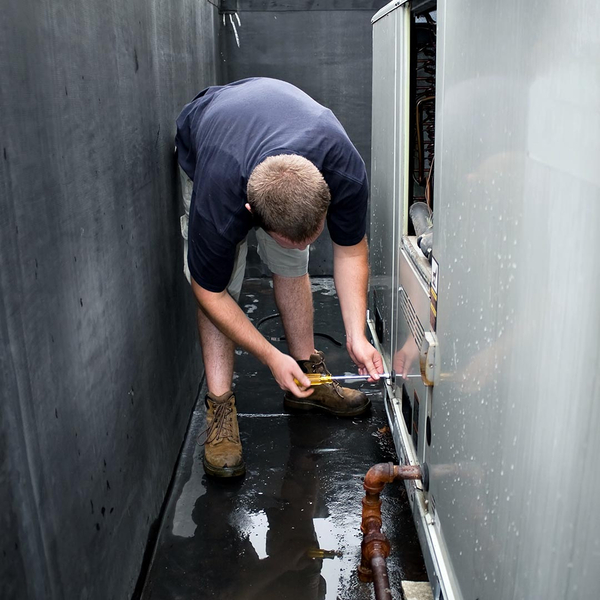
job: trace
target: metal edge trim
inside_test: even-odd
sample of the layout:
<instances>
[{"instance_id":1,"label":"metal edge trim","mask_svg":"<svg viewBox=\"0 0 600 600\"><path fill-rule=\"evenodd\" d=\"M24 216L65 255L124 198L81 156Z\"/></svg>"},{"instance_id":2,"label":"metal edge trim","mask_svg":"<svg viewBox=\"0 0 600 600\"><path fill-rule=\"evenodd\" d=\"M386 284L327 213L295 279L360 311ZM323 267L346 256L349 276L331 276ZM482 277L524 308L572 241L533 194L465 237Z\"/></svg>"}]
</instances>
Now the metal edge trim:
<instances>
[{"instance_id":1,"label":"metal edge trim","mask_svg":"<svg viewBox=\"0 0 600 600\"><path fill-rule=\"evenodd\" d=\"M394 10L404 4L410 0L393 0L383 7L373 16L371 20L371 25L385 16L390 12Z\"/></svg>"},{"instance_id":2,"label":"metal edge trim","mask_svg":"<svg viewBox=\"0 0 600 600\"><path fill-rule=\"evenodd\" d=\"M410 495L410 487L414 487L414 495L413 518L418 521L426 543L424 548L422 543L422 551L427 553L433 566L434 574L440 583L443 594L444 600L463 600L457 583L452 575L451 567L443 557L448 552L443 550L445 546L435 528L435 524L426 508L423 490L414 482L408 481L404 483ZM386 404L385 408L393 433L397 431L401 447L402 454L410 465L420 465L401 413L400 402L393 392L390 380L384 382L389 397L393 403L392 410L395 423L393 423ZM367 318L367 324L375 347L382 357L385 371L390 372L388 365L377 337L372 319ZM397 436L393 436L395 443ZM397 423L396 431L394 427Z\"/></svg>"}]
</instances>

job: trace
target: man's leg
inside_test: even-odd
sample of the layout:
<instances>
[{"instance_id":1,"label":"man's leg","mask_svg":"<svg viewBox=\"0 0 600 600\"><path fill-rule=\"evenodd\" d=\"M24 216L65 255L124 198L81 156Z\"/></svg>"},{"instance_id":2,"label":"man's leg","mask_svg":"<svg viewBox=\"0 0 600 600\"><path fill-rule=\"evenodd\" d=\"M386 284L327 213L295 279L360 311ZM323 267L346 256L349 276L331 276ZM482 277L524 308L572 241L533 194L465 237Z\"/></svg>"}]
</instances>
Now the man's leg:
<instances>
[{"instance_id":1,"label":"man's leg","mask_svg":"<svg viewBox=\"0 0 600 600\"><path fill-rule=\"evenodd\" d=\"M273 274L275 299L282 319L290 353L299 363L304 372L328 373L323 354L317 352L314 347L312 290L308 275L292 278ZM296 398L288 392L285 396L286 407L307 410L314 409L332 413L338 416L353 416L363 413L368 409L369 401L365 394L357 390L342 387L337 384L319 385L308 399L301 400Z\"/></svg>"},{"instance_id":2,"label":"man's leg","mask_svg":"<svg viewBox=\"0 0 600 600\"><path fill-rule=\"evenodd\" d=\"M202 350L208 391L215 396L220 396L225 393L232 390L232 385L235 351L236 345L218 329L208 318L200 308L198 308L197 317L198 328ZM228 285L227 290L234 300L239 301L244 277L247 254L247 242L245 241L239 245L231 279Z\"/></svg>"},{"instance_id":3,"label":"man's leg","mask_svg":"<svg viewBox=\"0 0 600 600\"><path fill-rule=\"evenodd\" d=\"M235 344L216 327L199 307L197 313L198 328L203 356L208 393L206 399L207 411L206 420L207 424L203 463L207 474L223 478L240 476L246 471L243 458L232 383L235 352ZM227 289L231 296L238 302L243 281L247 251L247 242L239 246L232 276Z\"/></svg>"},{"instance_id":4,"label":"man's leg","mask_svg":"<svg viewBox=\"0 0 600 600\"><path fill-rule=\"evenodd\" d=\"M298 277L289 277L273 274L274 293L276 304L280 313L290 353L297 360L308 360L315 351L314 346L313 323L313 307L311 285L308 274Z\"/></svg>"},{"instance_id":5,"label":"man's leg","mask_svg":"<svg viewBox=\"0 0 600 600\"><path fill-rule=\"evenodd\" d=\"M216 397L232 390L233 369L235 352L235 344L220 332L205 315L199 307L197 313L197 323L202 351L208 391ZM191 276L189 271L187 258L188 250L188 229L193 183L179 166L181 200L183 205L184 214L181 218L181 231L184 242L184 274L191 285ZM247 242L245 241L239 245L231 279L228 285L228 291L237 302L239 299L244 276L247 253Z\"/></svg>"},{"instance_id":6,"label":"man's leg","mask_svg":"<svg viewBox=\"0 0 600 600\"><path fill-rule=\"evenodd\" d=\"M244 474L245 470L235 404L235 397L232 391L232 381L235 345L215 327L202 311L198 308L198 324L208 390L206 401L207 406L203 464L206 474L221 478L236 477Z\"/></svg>"},{"instance_id":7,"label":"man's leg","mask_svg":"<svg viewBox=\"0 0 600 600\"><path fill-rule=\"evenodd\" d=\"M208 390L213 396L221 396L232 389L232 384L235 349L235 345L230 339L220 332L206 316L200 308L198 308L197 319Z\"/></svg>"},{"instance_id":8,"label":"man's leg","mask_svg":"<svg viewBox=\"0 0 600 600\"><path fill-rule=\"evenodd\" d=\"M242 475L245 471L235 405L235 397L232 391L232 386L235 345L215 327L199 307L197 313L197 322L205 369L208 391L206 399L207 410L204 446L204 467L207 474L219 477L234 477ZM193 186L192 182L180 167L181 194L184 214L181 218L181 231L184 242L184 273L191 285L191 276L187 261L189 216ZM244 242L238 248L233 274L228 286L228 291L237 302L240 294L244 275L248 243Z\"/></svg>"},{"instance_id":9,"label":"man's leg","mask_svg":"<svg viewBox=\"0 0 600 600\"><path fill-rule=\"evenodd\" d=\"M281 315L290 353L299 363L302 370L307 373L328 373L322 352L317 352L314 347L312 290L308 274L309 250L284 249L262 230L258 229L259 255L273 273L275 299ZM353 416L363 413L368 409L370 402L364 392L342 387L336 382L329 384L316 386L313 393L305 399L296 398L290 391L284 395L284 402L287 407L305 410L320 410L340 416Z\"/></svg>"}]
</instances>

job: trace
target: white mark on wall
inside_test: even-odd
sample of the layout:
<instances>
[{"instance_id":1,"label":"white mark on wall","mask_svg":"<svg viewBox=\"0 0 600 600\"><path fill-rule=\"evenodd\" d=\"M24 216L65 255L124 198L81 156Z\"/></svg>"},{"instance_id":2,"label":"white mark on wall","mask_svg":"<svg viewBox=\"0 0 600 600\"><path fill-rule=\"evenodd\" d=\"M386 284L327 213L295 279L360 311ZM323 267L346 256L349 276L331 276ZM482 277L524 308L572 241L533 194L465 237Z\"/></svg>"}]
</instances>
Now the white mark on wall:
<instances>
[{"instance_id":1,"label":"white mark on wall","mask_svg":"<svg viewBox=\"0 0 600 600\"><path fill-rule=\"evenodd\" d=\"M240 47L240 41L236 25L236 23L234 22L232 14L230 12L229 16L229 20L232 26L238 48ZM235 14L238 25L239 26L241 27L241 22L237 13L233 13Z\"/></svg>"}]
</instances>

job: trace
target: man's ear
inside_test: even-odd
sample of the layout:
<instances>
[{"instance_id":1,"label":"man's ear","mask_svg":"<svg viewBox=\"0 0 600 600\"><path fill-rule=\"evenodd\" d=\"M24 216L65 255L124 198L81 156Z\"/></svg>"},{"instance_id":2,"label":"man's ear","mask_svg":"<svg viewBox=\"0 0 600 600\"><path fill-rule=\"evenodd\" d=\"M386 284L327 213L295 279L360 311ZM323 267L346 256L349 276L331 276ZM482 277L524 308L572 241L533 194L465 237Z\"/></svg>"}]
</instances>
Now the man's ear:
<instances>
[{"instance_id":1,"label":"man's ear","mask_svg":"<svg viewBox=\"0 0 600 600\"><path fill-rule=\"evenodd\" d=\"M249 203L247 203L246 202L245 207L250 213L252 213L252 209Z\"/></svg>"}]
</instances>

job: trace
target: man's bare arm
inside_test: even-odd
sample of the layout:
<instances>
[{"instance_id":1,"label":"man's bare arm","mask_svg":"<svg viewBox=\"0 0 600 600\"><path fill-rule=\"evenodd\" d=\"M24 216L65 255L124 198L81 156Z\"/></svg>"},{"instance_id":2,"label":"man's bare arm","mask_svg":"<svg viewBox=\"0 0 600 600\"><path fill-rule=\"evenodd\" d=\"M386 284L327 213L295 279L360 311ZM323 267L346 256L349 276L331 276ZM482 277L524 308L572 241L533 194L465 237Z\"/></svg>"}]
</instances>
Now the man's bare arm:
<instances>
[{"instance_id":1,"label":"man's bare arm","mask_svg":"<svg viewBox=\"0 0 600 600\"><path fill-rule=\"evenodd\" d=\"M216 327L231 340L252 354L269 367L275 379L282 389L291 391L295 395L299 397L306 397L312 393L312 388L302 392L294 381L294 377L308 388L310 383L296 361L291 357L281 352L266 340L253 325L227 291L219 292L211 292L203 288L192 279L192 288L197 301L201 309Z\"/></svg>"}]
</instances>

